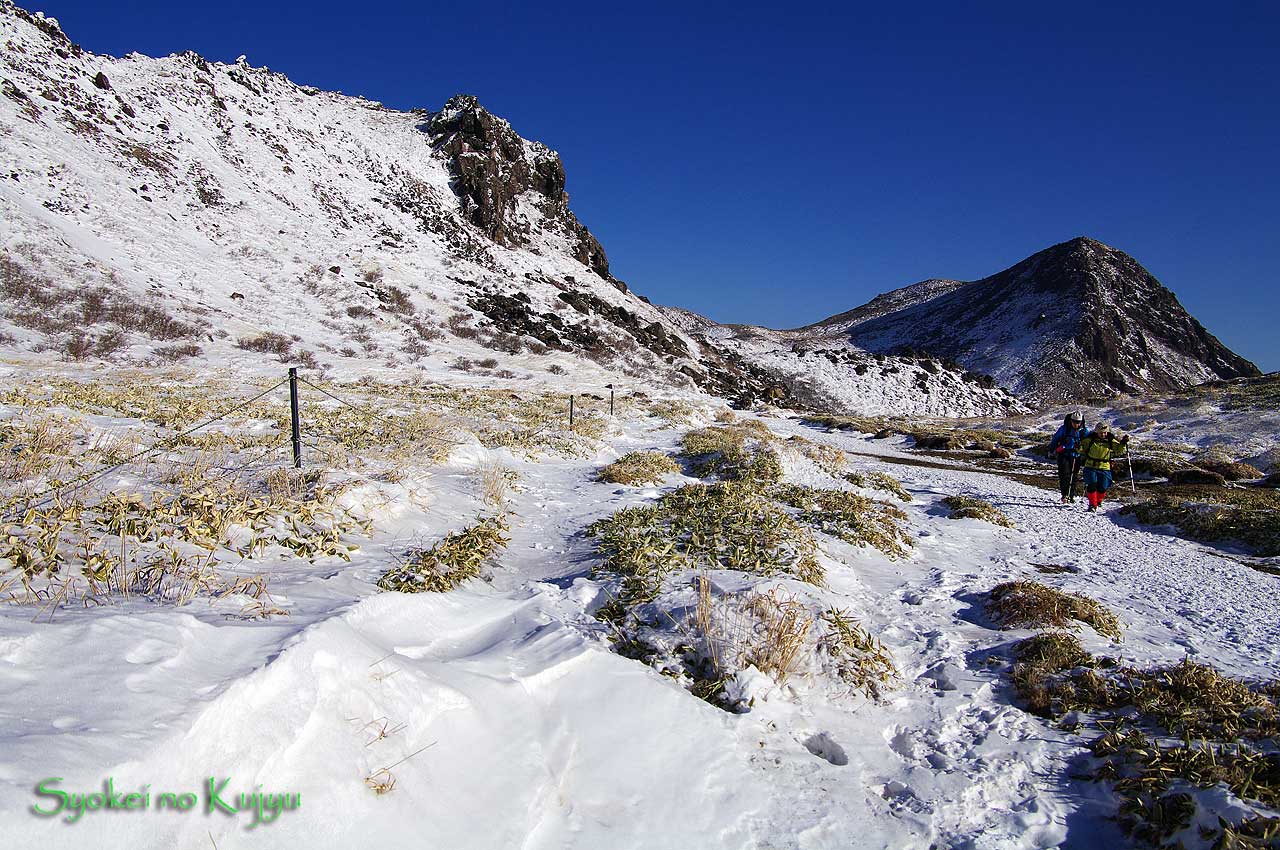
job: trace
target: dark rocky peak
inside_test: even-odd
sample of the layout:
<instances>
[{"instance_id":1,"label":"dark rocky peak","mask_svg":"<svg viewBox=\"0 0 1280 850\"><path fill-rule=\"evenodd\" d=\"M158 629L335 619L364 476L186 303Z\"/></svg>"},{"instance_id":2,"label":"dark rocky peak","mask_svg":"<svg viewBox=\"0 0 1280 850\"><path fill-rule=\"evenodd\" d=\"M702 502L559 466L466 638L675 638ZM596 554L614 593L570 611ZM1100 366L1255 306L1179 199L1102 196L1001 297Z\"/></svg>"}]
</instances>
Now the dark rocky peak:
<instances>
[{"instance_id":1,"label":"dark rocky peak","mask_svg":"<svg viewBox=\"0 0 1280 850\"><path fill-rule=\"evenodd\" d=\"M1257 375L1257 367L1229 350L1188 313L1175 296L1130 255L1093 239L1078 237L1043 250L998 273L972 283L929 289L920 284L894 292L817 327L846 333L855 345L887 353L907 345L953 358L967 366L996 376L1027 398L1038 401L1107 396L1122 392L1180 389L1201 380Z\"/></svg>"},{"instance_id":2,"label":"dark rocky peak","mask_svg":"<svg viewBox=\"0 0 1280 850\"><path fill-rule=\"evenodd\" d=\"M625 292L625 285L611 276L606 255L600 243L570 210L565 171L559 155L542 144L523 139L505 120L487 111L473 95L460 94L451 98L439 112L431 114L421 128L430 136L432 146L448 160L455 190L465 217L497 244L514 247L528 244L533 236L531 221L521 212L522 197L533 204L541 218L538 227L570 237L576 259Z\"/></svg>"}]
</instances>

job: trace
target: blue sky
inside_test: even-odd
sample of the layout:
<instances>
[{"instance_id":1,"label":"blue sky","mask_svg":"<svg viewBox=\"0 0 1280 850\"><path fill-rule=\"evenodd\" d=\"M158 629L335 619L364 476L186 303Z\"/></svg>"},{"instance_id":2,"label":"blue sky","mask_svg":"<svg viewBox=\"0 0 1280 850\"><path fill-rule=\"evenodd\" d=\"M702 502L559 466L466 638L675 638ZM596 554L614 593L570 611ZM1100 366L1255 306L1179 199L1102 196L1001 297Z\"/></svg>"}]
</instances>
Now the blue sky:
<instances>
[{"instance_id":1,"label":"blue sky","mask_svg":"<svg viewBox=\"0 0 1280 850\"><path fill-rule=\"evenodd\" d=\"M563 154L574 209L606 246L616 274L656 301L684 306L721 320L794 327L858 305L882 291L932 276L977 279L1073 235L1089 235L1133 254L1223 341L1267 370L1280 369L1280 289L1274 281L1280 260L1280 7L1273 3L1050 4L568 3L304 2L128 3L24 0L59 19L74 40L97 52L161 55L190 48L222 62L243 54L300 82L378 99L391 106L437 108L454 92L471 92L525 136L542 140Z\"/></svg>"}]
</instances>

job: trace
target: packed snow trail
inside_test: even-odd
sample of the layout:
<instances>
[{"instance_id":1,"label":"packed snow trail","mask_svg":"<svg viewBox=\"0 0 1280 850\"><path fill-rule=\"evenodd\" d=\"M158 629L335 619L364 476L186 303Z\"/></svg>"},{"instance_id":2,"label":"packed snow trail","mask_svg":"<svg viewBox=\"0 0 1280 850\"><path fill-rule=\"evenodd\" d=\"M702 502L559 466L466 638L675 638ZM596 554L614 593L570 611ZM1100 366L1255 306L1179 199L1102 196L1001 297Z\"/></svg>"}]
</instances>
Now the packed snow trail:
<instances>
[{"instance_id":1,"label":"packed snow trail","mask_svg":"<svg viewBox=\"0 0 1280 850\"><path fill-rule=\"evenodd\" d=\"M750 712L732 716L701 701L647 666L612 654L592 612L602 597L583 527L623 506L644 503L686 481L674 476L660 487L630 488L594 482L594 469L619 453L640 447L671 449L680 433L630 424L598 458L533 462L476 447L461 450L426 480L353 493L375 516L379 532L352 565L282 563L272 585L292 614L257 623L232 622L196 604L173 610L137 600L103 610L60 610L50 622L31 623L29 608L0 610L0 736L0 828L20 846L77 847L327 847L986 848L1123 846L1103 787L1071 778L1085 738L1052 727L1012 705L999 660L1024 632L997 632L982 615L983 593L1000 581L1027 576L1100 599L1118 612L1128 628L1119 646L1084 631L1085 647L1140 665L1178 661L1185 653L1239 675L1275 675L1280 619L1274 578L1207 554L1197 545L1057 504L1052 494L987 472L909 467L859 457L855 469L882 469L901 478L916 500L907 506L917 551L906 561L824 540L830 596L891 648L902 677L881 703L850 697L836 699L802 678L780 688L765 681ZM520 471L511 542L485 582L445 594L376 594L371 583L427 527L435 534L464 525L476 514L470 488L478 465L498 460ZM201 792L198 812L88 812L74 825L32 815L35 782L57 775L67 791L90 792L109 776L118 788ZM301 807L249 830L251 814L203 813L205 782L228 779L227 791L301 792ZM1008 513L1017 530L946 518L936 502L952 492L981 495ZM896 445L770 418L770 428L862 452L898 454ZM1044 576L1031 565L1049 562L1078 571Z\"/></svg>"}]
</instances>

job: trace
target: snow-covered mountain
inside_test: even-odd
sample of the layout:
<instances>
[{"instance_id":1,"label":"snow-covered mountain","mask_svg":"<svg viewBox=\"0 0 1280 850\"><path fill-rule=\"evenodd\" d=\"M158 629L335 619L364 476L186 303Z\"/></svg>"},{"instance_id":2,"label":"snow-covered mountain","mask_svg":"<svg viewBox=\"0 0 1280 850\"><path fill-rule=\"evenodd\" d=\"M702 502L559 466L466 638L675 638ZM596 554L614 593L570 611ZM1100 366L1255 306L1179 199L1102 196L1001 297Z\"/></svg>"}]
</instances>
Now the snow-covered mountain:
<instances>
[{"instance_id":1,"label":"snow-covered mountain","mask_svg":"<svg viewBox=\"0 0 1280 850\"><path fill-rule=\"evenodd\" d=\"M162 58L97 56L73 43L56 21L0 0L0 37L6 46L0 71L0 273L6 302L0 312L0 347L22 358L110 359L127 363L185 362L261 370L280 360L352 374L452 368L483 379L597 386L621 379L625 385L706 391L741 401L759 398L788 370L765 370L732 347L697 337L613 276L603 247L568 207L565 170L557 153L524 137L470 96L454 96L440 111L395 111L370 101L300 85L266 68L212 63L191 52ZM865 384L897 412L989 413L1004 407L1008 397L974 385L952 393L949 381L899 379L876 371ZM805 396L816 407L844 407L845 390Z\"/></svg>"},{"instance_id":2,"label":"snow-covered mountain","mask_svg":"<svg viewBox=\"0 0 1280 850\"><path fill-rule=\"evenodd\" d=\"M1175 296L1128 254L1083 236L1046 249L1004 271L975 282L929 280L878 297L864 306L799 330L800 337L846 339L861 348L879 352L926 351L994 376L999 383L1036 402L1180 389L1207 381L1260 374L1255 366L1228 349L1185 310Z\"/></svg>"},{"instance_id":3,"label":"snow-covered mountain","mask_svg":"<svg viewBox=\"0 0 1280 850\"><path fill-rule=\"evenodd\" d=\"M1115 396L1124 393L1177 391L1206 381L1260 375L1255 365L1229 350L1186 311L1176 297L1128 254L1083 236L1046 249L1004 271L978 281L931 279L881 294L864 305L803 328L786 330L723 326L685 311L667 311L681 327L702 339L733 347L749 362L798 387L801 395L837 398L848 408L862 410L901 406L891 395L872 399L887 387L881 380L864 387L867 375L918 375L924 371L980 388L1007 387L1022 400L1034 404ZM938 389L936 380L920 384L928 392Z\"/></svg>"}]
</instances>

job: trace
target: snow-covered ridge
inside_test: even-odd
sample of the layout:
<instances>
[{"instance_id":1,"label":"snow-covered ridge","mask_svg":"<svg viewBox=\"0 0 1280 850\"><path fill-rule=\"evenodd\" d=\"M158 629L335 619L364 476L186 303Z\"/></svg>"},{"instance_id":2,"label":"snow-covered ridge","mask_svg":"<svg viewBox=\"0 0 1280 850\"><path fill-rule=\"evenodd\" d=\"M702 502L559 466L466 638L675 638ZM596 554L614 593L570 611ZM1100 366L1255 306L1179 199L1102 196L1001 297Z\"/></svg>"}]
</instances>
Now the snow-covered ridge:
<instances>
[{"instance_id":1,"label":"snow-covered ridge","mask_svg":"<svg viewBox=\"0 0 1280 850\"><path fill-rule=\"evenodd\" d=\"M1114 397L1123 394L1178 391L1203 382L1260 374L1255 366L1225 347L1184 309L1175 296L1126 253L1083 236L1041 251L1008 269L978 281L931 279L880 295L862 306L796 330L774 331L685 320L682 325L705 340L734 340L749 349L748 359L778 371L805 374L804 354L827 351L866 370L866 356L906 355L918 361L950 362L1010 390L1031 404ZM933 413L948 406L934 399L911 412ZM848 403L857 405L865 393L854 392ZM823 382L821 375L809 374L811 381Z\"/></svg>"},{"instance_id":2,"label":"snow-covered ridge","mask_svg":"<svg viewBox=\"0 0 1280 850\"><path fill-rule=\"evenodd\" d=\"M345 372L395 371L496 360L486 374L555 382L548 374L572 372L579 382L602 385L616 379L668 389L712 384L698 345L610 274L603 248L568 209L563 163L548 146L526 140L469 96L454 97L440 112L392 110L372 101L300 85L266 68L209 62L192 52L160 58L99 56L74 46L59 26L4 1L1 5L0 196L6 303L0 314L0 344L28 358L32 352L155 363L178 357L245 368L278 368L237 346L275 333L285 338L282 357ZM166 312L192 330L179 345L81 308L89 293ZM517 314L476 308L498 297L524 300ZM554 329L536 340L520 332L522 322Z\"/></svg>"},{"instance_id":3,"label":"snow-covered ridge","mask_svg":"<svg viewBox=\"0 0 1280 850\"><path fill-rule=\"evenodd\" d=\"M342 373L468 370L483 379L600 386L609 383L704 391L749 402L775 385L795 383L796 370L747 357L727 334L693 335L700 323L654 307L611 274L604 248L569 209L564 164L549 146L527 140L469 95L454 96L439 110L394 111L375 102L298 84L266 68L209 62L192 52L162 58L98 56L76 47L58 26L3 1L0 5L3 93L0 102L0 208L7 308L0 311L0 345L26 357L110 358L143 365L181 360L276 371L275 357ZM989 414L1005 402L982 389L958 396L940 388L941 405L923 391L861 381L855 392L839 377L812 382L806 402L821 407L902 405L890 412ZM126 318L142 309L153 310L152 322Z\"/></svg>"}]
</instances>

